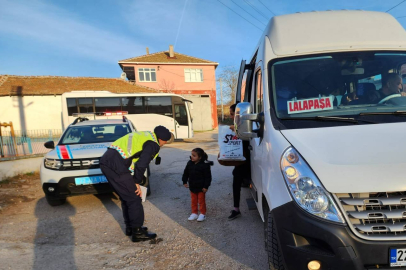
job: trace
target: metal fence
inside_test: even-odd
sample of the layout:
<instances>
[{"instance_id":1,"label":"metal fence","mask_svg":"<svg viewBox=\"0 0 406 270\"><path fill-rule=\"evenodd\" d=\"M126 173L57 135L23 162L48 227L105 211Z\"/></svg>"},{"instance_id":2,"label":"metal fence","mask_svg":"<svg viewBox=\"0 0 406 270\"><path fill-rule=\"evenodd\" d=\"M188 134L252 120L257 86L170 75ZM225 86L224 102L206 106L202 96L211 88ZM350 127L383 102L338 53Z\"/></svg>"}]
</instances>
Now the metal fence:
<instances>
[{"instance_id":1,"label":"metal fence","mask_svg":"<svg viewBox=\"0 0 406 270\"><path fill-rule=\"evenodd\" d=\"M13 137L9 131L2 130L0 138L0 160L7 160L11 158L19 157L23 157L33 155L45 154L51 150L44 147L44 143L48 141L52 141L56 142L62 134L62 130L42 130L14 131L15 136Z\"/></svg>"}]
</instances>

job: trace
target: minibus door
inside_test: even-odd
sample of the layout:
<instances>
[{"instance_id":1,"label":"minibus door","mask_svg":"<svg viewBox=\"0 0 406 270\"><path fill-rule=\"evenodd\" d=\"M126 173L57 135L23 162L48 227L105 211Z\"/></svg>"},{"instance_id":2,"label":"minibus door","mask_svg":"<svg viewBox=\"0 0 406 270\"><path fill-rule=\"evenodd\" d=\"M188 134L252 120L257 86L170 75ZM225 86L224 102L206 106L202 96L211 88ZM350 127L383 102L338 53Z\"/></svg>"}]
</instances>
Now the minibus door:
<instances>
[{"instance_id":1,"label":"minibus door","mask_svg":"<svg viewBox=\"0 0 406 270\"><path fill-rule=\"evenodd\" d=\"M264 159L263 154L263 143L262 145L263 135L261 131L262 128L260 122L252 122L252 128L258 132L258 137L250 140L251 165L252 185L253 183L252 195L258 204L258 193L262 193L262 177L264 168L263 163ZM253 104L253 114L263 114L263 99L262 76L262 72L260 68L258 68L251 74L254 75L252 87L251 104Z\"/></svg>"},{"instance_id":2,"label":"minibus door","mask_svg":"<svg viewBox=\"0 0 406 270\"><path fill-rule=\"evenodd\" d=\"M188 117L185 104L174 104L175 114L175 125L176 135L175 133L176 138L188 138Z\"/></svg>"}]
</instances>

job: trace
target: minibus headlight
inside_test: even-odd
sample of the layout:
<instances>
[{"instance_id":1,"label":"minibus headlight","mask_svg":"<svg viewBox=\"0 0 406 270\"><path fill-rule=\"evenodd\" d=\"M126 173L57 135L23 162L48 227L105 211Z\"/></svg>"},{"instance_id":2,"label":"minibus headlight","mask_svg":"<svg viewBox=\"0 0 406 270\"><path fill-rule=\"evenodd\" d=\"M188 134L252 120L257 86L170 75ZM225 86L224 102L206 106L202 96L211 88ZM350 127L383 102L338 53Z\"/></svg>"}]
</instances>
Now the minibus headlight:
<instances>
[{"instance_id":1,"label":"minibus headlight","mask_svg":"<svg viewBox=\"0 0 406 270\"><path fill-rule=\"evenodd\" d=\"M332 221L343 223L346 223L331 196L324 188L321 183L306 162L293 147L289 147L284 153L281 158L281 170L291 195L299 206L308 212L319 217Z\"/></svg>"},{"instance_id":2,"label":"minibus headlight","mask_svg":"<svg viewBox=\"0 0 406 270\"><path fill-rule=\"evenodd\" d=\"M59 160L51 159L47 159L47 157L44 161L44 165L46 168L53 169L60 169L62 166L62 162Z\"/></svg>"}]
</instances>

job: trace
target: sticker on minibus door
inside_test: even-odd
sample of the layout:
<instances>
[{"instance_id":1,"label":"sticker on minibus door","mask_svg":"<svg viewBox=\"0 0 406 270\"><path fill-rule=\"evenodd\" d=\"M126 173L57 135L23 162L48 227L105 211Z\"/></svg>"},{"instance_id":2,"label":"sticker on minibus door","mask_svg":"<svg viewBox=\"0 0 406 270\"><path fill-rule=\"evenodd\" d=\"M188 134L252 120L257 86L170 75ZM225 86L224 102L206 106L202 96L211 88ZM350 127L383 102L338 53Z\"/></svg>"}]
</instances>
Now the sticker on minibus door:
<instances>
[{"instance_id":1,"label":"sticker on minibus door","mask_svg":"<svg viewBox=\"0 0 406 270\"><path fill-rule=\"evenodd\" d=\"M332 97L320 97L322 98L317 98L307 99L292 101L288 101L288 114L302 113L309 112L317 111L332 110L333 106Z\"/></svg>"}]
</instances>

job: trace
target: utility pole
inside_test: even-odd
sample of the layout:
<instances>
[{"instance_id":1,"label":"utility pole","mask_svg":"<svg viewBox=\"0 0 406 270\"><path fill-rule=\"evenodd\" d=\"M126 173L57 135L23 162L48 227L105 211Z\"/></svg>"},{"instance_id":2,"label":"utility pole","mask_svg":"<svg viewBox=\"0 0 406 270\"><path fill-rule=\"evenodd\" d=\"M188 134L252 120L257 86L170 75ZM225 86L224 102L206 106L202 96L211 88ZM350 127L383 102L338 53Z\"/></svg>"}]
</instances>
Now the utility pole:
<instances>
[{"instance_id":1,"label":"utility pole","mask_svg":"<svg viewBox=\"0 0 406 270\"><path fill-rule=\"evenodd\" d=\"M223 106L223 102L222 87L222 78L218 79L220 80L220 87L221 103L221 109L222 119L222 123L224 120Z\"/></svg>"}]
</instances>

